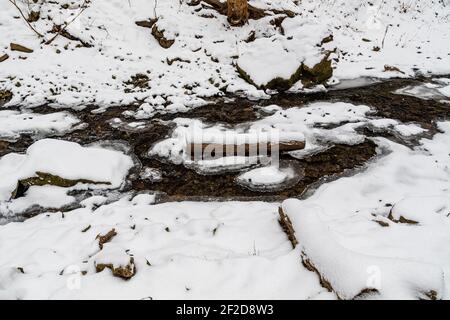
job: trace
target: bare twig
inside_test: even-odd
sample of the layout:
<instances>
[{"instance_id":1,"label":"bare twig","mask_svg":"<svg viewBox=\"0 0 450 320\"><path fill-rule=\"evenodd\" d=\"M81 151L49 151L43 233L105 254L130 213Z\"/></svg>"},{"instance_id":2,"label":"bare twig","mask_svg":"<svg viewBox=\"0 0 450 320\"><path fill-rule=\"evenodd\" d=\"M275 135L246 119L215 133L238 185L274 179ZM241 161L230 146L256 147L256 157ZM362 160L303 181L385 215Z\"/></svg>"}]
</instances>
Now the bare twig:
<instances>
[{"instance_id":1,"label":"bare twig","mask_svg":"<svg viewBox=\"0 0 450 320\"><path fill-rule=\"evenodd\" d=\"M153 7L154 14L154 18L156 19L158 18L156 9L157 9L158 4L158 0L154 0L154 9Z\"/></svg>"},{"instance_id":2,"label":"bare twig","mask_svg":"<svg viewBox=\"0 0 450 320\"><path fill-rule=\"evenodd\" d=\"M72 23L88 8L87 3L88 5L89 0L84 0L83 4L81 5L81 9L73 19L64 25L64 27L60 28L60 29L52 38L45 42L46 45L48 45L52 43L55 39L65 31L68 26Z\"/></svg>"},{"instance_id":3,"label":"bare twig","mask_svg":"<svg viewBox=\"0 0 450 320\"><path fill-rule=\"evenodd\" d=\"M17 9L20 13L22 17L30 28L41 38L44 37L43 35L34 28L25 16L23 12L18 5L17 6L16 0L9 0L9 2L13 4Z\"/></svg>"},{"instance_id":4,"label":"bare twig","mask_svg":"<svg viewBox=\"0 0 450 320\"><path fill-rule=\"evenodd\" d=\"M384 36L382 42L382 48L384 48L385 41L387 33L388 33L389 25L387 25L385 31Z\"/></svg>"}]
</instances>

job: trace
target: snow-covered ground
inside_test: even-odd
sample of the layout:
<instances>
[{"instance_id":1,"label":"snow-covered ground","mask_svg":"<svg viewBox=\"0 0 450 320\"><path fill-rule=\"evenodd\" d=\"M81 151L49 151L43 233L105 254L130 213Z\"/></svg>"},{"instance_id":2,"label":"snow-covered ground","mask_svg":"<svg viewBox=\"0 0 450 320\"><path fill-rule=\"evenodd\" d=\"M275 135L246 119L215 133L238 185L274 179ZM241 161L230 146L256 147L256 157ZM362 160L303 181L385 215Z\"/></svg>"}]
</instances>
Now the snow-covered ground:
<instances>
[{"instance_id":1,"label":"snow-covered ground","mask_svg":"<svg viewBox=\"0 0 450 320\"><path fill-rule=\"evenodd\" d=\"M180 111L203 104L205 98L230 93L238 93L253 97L267 97L267 93L248 83L240 77L236 67L240 62L249 74L255 74L255 82L260 84L278 76L289 76L302 61L310 65L319 61L323 50L337 50L329 56L333 60L334 76L330 83L366 76L380 78L411 76L415 73L450 73L450 6L441 0L348 1L284 0L269 1L253 0L249 4L266 10L267 16L240 27L229 27L225 16L203 5L189 5L192 1L165 0L161 1L133 0L125 3L121 0L100 0L90 1L87 8L80 13L83 0L35 1L26 6L23 1L17 0L25 15L32 11L42 11L40 19L30 24L44 37L40 38L28 27L16 8L8 0L0 3L0 55L9 54L9 59L0 63L0 89L10 89L14 95L10 104L23 104L29 107L42 104L49 104L56 107L82 106L90 103L102 106L129 104L137 100L145 102L135 115L143 119L156 113ZM164 30L165 39L176 41L168 48L161 47L150 29L137 26L134 22L155 19L158 30ZM59 35L48 46L41 41L53 39L52 27L68 23L65 30L79 41ZM9 50L10 43L17 43L32 49L34 53L25 53ZM147 81L136 87L128 82L136 73L148 77ZM316 46L328 35L333 35L333 41L322 45L322 49ZM275 9L292 11L295 15L288 18L285 14L273 13ZM279 17L285 17L280 26L273 22ZM256 40L248 42L252 34Z\"/></svg>"}]
</instances>

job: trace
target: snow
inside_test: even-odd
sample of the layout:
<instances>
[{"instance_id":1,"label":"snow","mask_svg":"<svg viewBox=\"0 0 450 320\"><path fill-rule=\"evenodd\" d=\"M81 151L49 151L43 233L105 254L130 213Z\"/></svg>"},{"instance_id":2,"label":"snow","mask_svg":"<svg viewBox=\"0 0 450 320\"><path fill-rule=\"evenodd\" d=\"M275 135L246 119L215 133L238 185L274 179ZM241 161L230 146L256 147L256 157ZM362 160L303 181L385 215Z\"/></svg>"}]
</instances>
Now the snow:
<instances>
[{"instance_id":1,"label":"snow","mask_svg":"<svg viewBox=\"0 0 450 320\"><path fill-rule=\"evenodd\" d=\"M370 277L365 268L371 265L379 267L382 287L378 298L420 298L420 290L434 290L446 300L450 297L448 278L450 263L450 257L441 245L449 241L449 221L445 213L448 208L450 177L449 157L450 151L450 122L441 122L438 127L443 133L437 134L432 140L422 139L421 145L413 150L378 137L377 144L387 154L373 163L365 171L350 177L345 177L320 187L308 199L301 201L289 200L283 204L294 226L299 242L322 271L334 285L340 294L348 298L366 286L366 280ZM405 218L419 222L418 226L386 220L392 209L394 220L401 215ZM388 227L380 227L374 220L386 222ZM442 278L446 284L441 285ZM443 270L445 277L440 274Z\"/></svg>"},{"instance_id":2,"label":"snow","mask_svg":"<svg viewBox=\"0 0 450 320\"><path fill-rule=\"evenodd\" d=\"M49 138L83 128L80 112L100 113L113 106L124 109L107 122L114 129L135 133L149 129L149 119L159 114L184 112L211 102L210 98L238 95L252 100L269 98L274 92L261 90L240 77L236 65L245 70L259 87L276 77L289 78L302 63L312 67L329 51L335 73L328 83L338 89L367 85L392 77L430 76L430 83L405 87L394 93L450 102L450 5L437 0L420 1L344 0L323 1L249 0L252 5L266 10L267 16L239 27L230 27L225 17L214 10L176 0L132 0L95 0L65 29L80 40L70 40L60 34L49 46L53 25L66 23L79 13L82 0L73 0L67 9L61 9L65 0L19 4L25 13L34 8L46 14L32 25L45 36L39 40L8 0L0 3L0 56L6 53L11 57L0 63L0 90L11 90L13 99L0 107L0 139L19 142L22 134L31 134L32 143L25 153L12 152L0 157L0 299L353 299L409 299L450 298L450 254L446 247L450 240L450 121L437 122L437 134L407 146L395 142L432 135L434 130L394 119L376 117L371 107L339 101L323 101L286 108L275 105L254 108L262 112L257 120L236 125L214 124L177 115L171 135L149 147L146 155L182 165L203 175L241 171L235 183L253 191L279 191L302 178L304 158L338 144L354 145L369 139L377 144L377 156L365 165L329 182L311 186L306 193L280 203L227 201L219 202L159 202L158 191L129 191L127 177L135 164L142 170L132 175L156 184L162 180L162 171L133 160L121 142L100 142L88 145ZM261 166L259 157L234 156L210 160L192 160L187 146L192 143L210 144L276 142L280 141L306 142L306 149L288 152L296 161L282 160L279 165ZM38 171L68 179L93 181L66 188L50 185L29 187L18 199L10 199L20 180L37 176ZM97 273L97 264L127 265L133 257L137 273L128 281L115 277L109 269ZM158 18L155 24L174 45L163 49L148 29L137 26L134 21ZM279 224L278 209L280 205L289 217L299 244L294 249ZM288 92L293 93L325 93L329 88L322 86L306 89L299 80ZM364 127L394 135L395 141L362 135ZM128 81L137 74L148 76L148 87L136 87ZM100 248L98 237L114 229L118 234ZM284 16L269 10L291 10L296 16L285 18L278 27L274 20ZM11 41L34 49L32 54L10 50ZM318 274L330 283L332 293L322 286ZM314 273L300 263L303 258L317 269ZM332 42L321 44L322 40L332 34ZM131 104L140 106L135 111L128 108Z\"/></svg>"},{"instance_id":3,"label":"snow","mask_svg":"<svg viewBox=\"0 0 450 320\"><path fill-rule=\"evenodd\" d=\"M0 110L0 138L14 139L19 137L22 133L45 134L61 134L67 132L80 122L77 118L66 112L57 112L49 114L39 114L24 112L9 110Z\"/></svg>"},{"instance_id":4,"label":"snow","mask_svg":"<svg viewBox=\"0 0 450 320\"><path fill-rule=\"evenodd\" d=\"M133 166L133 162L129 156L117 151L104 149L97 147L84 147L76 143L61 140L49 139L43 139L36 142L28 148L25 154L10 153L4 156L0 160L0 174L3 178L0 182L0 200L8 200L12 192L16 187L19 180L29 178L35 176L37 172L42 172L58 176L65 179L76 180L83 179L103 184L103 187L110 188L117 188L122 184L129 169Z\"/></svg>"},{"instance_id":5,"label":"snow","mask_svg":"<svg viewBox=\"0 0 450 320\"><path fill-rule=\"evenodd\" d=\"M211 9L192 6L177 0L157 1L135 0L125 5L122 0L98 0L91 3L79 17L67 26L67 31L92 46L79 48L80 42L59 36L49 45L45 45L18 16L16 8L6 1L0 5L0 48L11 57L0 65L1 88L11 90L14 95L9 105L23 104L29 107L45 104L55 107L81 107L92 104L104 107L115 105L127 105L136 101L143 101L142 107L131 114L140 119L148 118L158 113L185 111L206 103L206 98L237 92L251 98L266 98L268 93L256 88L239 77L235 64L249 64L259 83L265 83L272 76L289 74L302 61L312 65L319 59L317 43L331 31L335 40L322 46L326 50L338 49L329 57L333 59L334 77L331 83L364 77L382 78L412 76L415 72L441 74L450 72L450 50L449 5L437 0L419 1L410 4L400 0L390 1L326 1L304 0L297 4L292 1L250 1L253 5L266 9L290 10L298 15L284 20L279 29L270 22L281 15L273 15L252 21L240 28L230 28L224 16ZM70 21L79 11L83 0L75 0L66 11L60 8L63 1L39 2L29 8L42 11L50 19L42 18L33 24L48 40L55 35L50 32L54 25ZM157 25L167 37L176 39L169 49L162 48L151 34L151 29L136 26L135 21L154 18L158 17ZM143 89L123 84L138 72L149 76L149 88ZM9 50L11 41L34 49L34 53L26 54ZM385 65L398 67L404 73L383 71ZM257 40L245 42L253 31ZM28 7L19 3L27 15ZM181 60L166 63L177 57ZM380 47L379 51L373 51L374 47Z\"/></svg>"},{"instance_id":6,"label":"snow","mask_svg":"<svg viewBox=\"0 0 450 320\"><path fill-rule=\"evenodd\" d=\"M251 170L244 173L238 177L238 180L246 181L255 185L280 184L290 177L294 174L292 170L283 171L276 167L271 166L269 167L264 167Z\"/></svg>"},{"instance_id":7,"label":"snow","mask_svg":"<svg viewBox=\"0 0 450 320\"><path fill-rule=\"evenodd\" d=\"M283 210L293 218L293 223L303 253L319 272L331 285L340 298L347 299L352 299L359 296L366 289L378 289L378 294L369 294L369 297L384 299L412 299L425 298L425 293L433 291L437 292L437 299L442 297L444 285L444 277L443 270L437 265L422 263L395 258L389 258L375 257L361 253L354 252L336 243L335 239L331 236L330 231L319 218L320 212L320 207L309 207L302 204L297 200L289 200L283 203Z\"/></svg>"},{"instance_id":8,"label":"snow","mask_svg":"<svg viewBox=\"0 0 450 320\"><path fill-rule=\"evenodd\" d=\"M402 200L395 204L391 211L392 217L396 220L398 220L402 217L422 224L445 223L450 214L450 198L442 196L422 196L418 197L409 197Z\"/></svg>"},{"instance_id":9,"label":"snow","mask_svg":"<svg viewBox=\"0 0 450 320\"><path fill-rule=\"evenodd\" d=\"M276 78L286 79L290 79L293 74L300 68L302 61L300 61L297 55L285 49L281 43L275 40L267 39L259 39L247 45L248 48L241 54L237 62L237 64L250 78L258 87L265 86L272 80Z\"/></svg>"},{"instance_id":10,"label":"snow","mask_svg":"<svg viewBox=\"0 0 450 320\"><path fill-rule=\"evenodd\" d=\"M150 296L155 299L177 298L182 299L193 299L204 298L215 299L228 298L239 299L251 297L264 299L334 298L319 286L314 275L302 268L298 260L299 251L291 250L291 246L278 224L277 204L254 202L197 203L193 202L169 203L154 205L131 205L130 199L124 198L111 204L102 206L94 211L84 208L65 213L64 218L57 214L41 215L21 223L13 223L0 227L0 294L11 298L32 299L101 299L110 298L142 299ZM95 262L113 262L120 266L127 262L129 255L133 255L136 266L136 275L128 281L113 277L109 270L95 273ZM104 234L113 228L118 234L99 251L96 234ZM24 273L18 272L17 267L23 268ZM90 229L81 233L90 224ZM87 271L86 275L81 275L81 271Z\"/></svg>"}]
</instances>

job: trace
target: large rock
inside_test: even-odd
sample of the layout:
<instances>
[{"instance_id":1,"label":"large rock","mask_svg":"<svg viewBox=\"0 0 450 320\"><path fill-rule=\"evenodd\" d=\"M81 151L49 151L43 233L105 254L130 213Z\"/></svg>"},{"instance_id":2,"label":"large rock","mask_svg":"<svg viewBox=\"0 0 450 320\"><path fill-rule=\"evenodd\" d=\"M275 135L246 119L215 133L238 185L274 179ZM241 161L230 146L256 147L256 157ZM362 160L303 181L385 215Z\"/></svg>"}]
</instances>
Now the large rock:
<instances>
[{"instance_id":1,"label":"large rock","mask_svg":"<svg viewBox=\"0 0 450 320\"><path fill-rule=\"evenodd\" d=\"M121 152L97 147L83 147L76 143L52 139L43 139L36 142L28 148L26 154L10 153L0 158L0 201L16 197L25 192L27 187L35 185L52 185L64 187L72 187L80 183L87 185L91 188L118 188L123 182L129 170L133 165L132 159Z\"/></svg>"},{"instance_id":2,"label":"large rock","mask_svg":"<svg viewBox=\"0 0 450 320\"><path fill-rule=\"evenodd\" d=\"M274 40L265 38L259 39L247 45L237 62L237 70L242 78L259 89L266 89L284 91L289 89L297 82L301 80L304 87L310 87L320 84L326 84L327 80L331 78L333 71L328 51L322 49L316 45L310 46L308 50L301 50L282 39ZM317 39L317 44L320 45L323 39Z\"/></svg>"}]
</instances>

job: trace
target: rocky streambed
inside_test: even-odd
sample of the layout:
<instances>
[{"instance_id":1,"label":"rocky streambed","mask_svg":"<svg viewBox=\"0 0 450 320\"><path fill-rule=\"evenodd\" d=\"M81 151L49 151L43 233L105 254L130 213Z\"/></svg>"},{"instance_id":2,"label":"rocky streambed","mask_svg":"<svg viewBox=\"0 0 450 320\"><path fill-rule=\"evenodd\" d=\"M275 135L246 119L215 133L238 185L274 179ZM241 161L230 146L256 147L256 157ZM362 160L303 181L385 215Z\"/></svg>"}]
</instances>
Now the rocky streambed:
<instances>
[{"instance_id":1,"label":"rocky streambed","mask_svg":"<svg viewBox=\"0 0 450 320\"><path fill-rule=\"evenodd\" d=\"M212 100L206 105L184 113L160 114L150 119L137 120L126 115L125 110L136 110L140 104L108 108L100 111L97 106L88 106L82 110L67 110L82 123L69 132L43 134L38 132L24 133L13 139L0 139L0 157L12 152L22 153L37 140L46 137L61 139L87 145L98 142L120 149L132 156L135 165L128 174L127 181L120 190L114 191L118 197L123 193L156 192L158 201L202 200L255 200L278 201L291 197L305 197L311 191L324 182L357 172L385 152L377 146L377 137L382 137L412 148L424 137L430 138L437 132L436 121L450 118L450 102L445 96L434 95L423 96L407 90L399 94L399 90L419 87L436 82L439 78L421 78L412 79L393 79L380 82L371 80L358 87L344 83L328 91L305 94L295 93L281 93L267 100L255 101L233 96ZM206 174L182 163L175 163L164 157L149 154L149 150L157 143L170 137L175 129L177 118L196 119L209 126L221 126L232 129L238 126L244 126L268 118L277 112L286 117L283 112L295 107L300 110L316 103L333 103L344 102L357 106L362 104L371 108L367 119L353 128L362 139L350 142L328 139L327 146L299 155L294 152L285 152L280 155L281 163L292 163L302 171L301 177L292 183L265 190L249 188L237 182L238 176L251 168L236 170L219 170L212 174ZM358 121L350 119L336 122L318 121L311 126L311 130L330 130L330 135L334 134L332 130L353 125ZM389 125L373 125L387 119L405 128L411 124L421 131L405 134ZM78 202L64 208L52 208L56 210L73 209L79 201L93 194L90 190L72 192L78 196ZM50 114L61 111L45 105L31 109L31 113ZM21 213L20 217L29 217L49 209L35 206ZM18 198L26 195L27 188L23 188L13 197ZM26 105L9 109L24 112ZM329 113L322 111L322 117L327 117Z\"/></svg>"}]
</instances>

